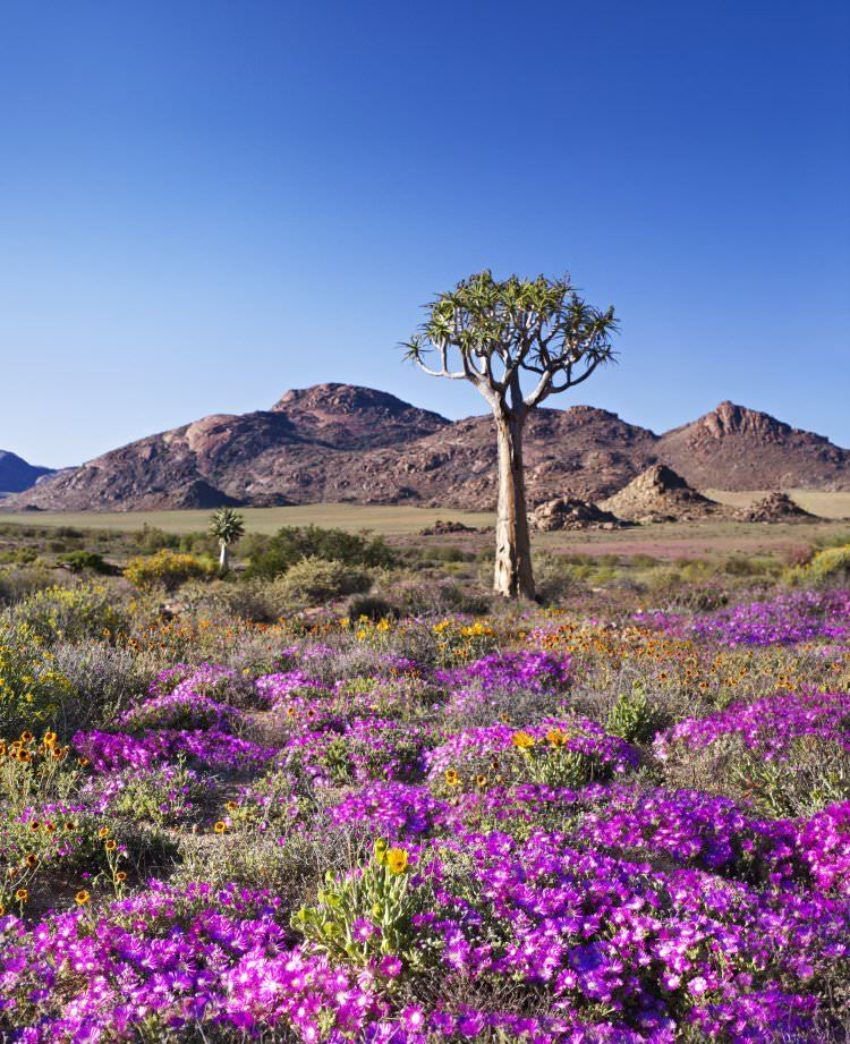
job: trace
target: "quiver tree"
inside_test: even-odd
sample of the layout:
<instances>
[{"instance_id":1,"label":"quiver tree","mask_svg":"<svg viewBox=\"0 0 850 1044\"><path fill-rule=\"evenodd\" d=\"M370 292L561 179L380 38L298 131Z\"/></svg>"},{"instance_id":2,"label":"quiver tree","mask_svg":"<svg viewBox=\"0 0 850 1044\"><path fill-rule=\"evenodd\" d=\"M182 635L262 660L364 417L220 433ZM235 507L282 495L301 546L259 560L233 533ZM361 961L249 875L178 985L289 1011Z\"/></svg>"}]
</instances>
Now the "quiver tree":
<instances>
[{"instance_id":1,"label":"quiver tree","mask_svg":"<svg viewBox=\"0 0 850 1044\"><path fill-rule=\"evenodd\" d=\"M549 397L586 381L600 364L613 359L611 338L617 327L613 309L601 310L590 305L577 294L568 277L554 281L542 276L530 281L513 276L502 282L494 279L489 269L460 282L454 290L440 295L426 307L427 317L420 330L405 346L408 357L429 375L472 382L488 402L495 418L498 449L498 492L494 591L506 597L534 597L534 587L524 483L522 447L523 429L529 413Z\"/></svg>"},{"instance_id":2,"label":"quiver tree","mask_svg":"<svg viewBox=\"0 0 850 1044\"><path fill-rule=\"evenodd\" d=\"M229 571L229 552L231 544L236 543L244 534L244 521L243 516L230 507L221 507L214 512L210 520L210 532L218 541L220 550L219 565L219 573L223 576Z\"/></svg>"}]
</instances>

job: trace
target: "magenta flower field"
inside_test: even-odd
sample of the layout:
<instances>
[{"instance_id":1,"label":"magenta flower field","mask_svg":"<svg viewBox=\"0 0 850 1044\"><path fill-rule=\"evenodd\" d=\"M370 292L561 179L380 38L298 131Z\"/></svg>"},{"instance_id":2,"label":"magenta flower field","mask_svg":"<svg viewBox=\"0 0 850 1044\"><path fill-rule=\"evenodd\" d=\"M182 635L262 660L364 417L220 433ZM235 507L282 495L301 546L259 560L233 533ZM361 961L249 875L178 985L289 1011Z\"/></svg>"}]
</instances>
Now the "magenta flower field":
<instances>
[{"instance_id":1,"label":"magenta flower field","mask_svg":"<svg viewBox=\"0 0 850 1044\"><path fill-rule=\"evenodd\" d=\"M0 747L3 817L0 895L0 1025L5 1039L25 1041L442 1041L844 1041L850 1020L850 597L835 593L782 596L700 614L639 614L612 620L540 611L507 617L334 621L299 636L274 628L264 635L263 662L240 666L224 644L222 662L173 662L111 716L64 734L61 715L9 734Z\"/></svg>"}]
</instances>

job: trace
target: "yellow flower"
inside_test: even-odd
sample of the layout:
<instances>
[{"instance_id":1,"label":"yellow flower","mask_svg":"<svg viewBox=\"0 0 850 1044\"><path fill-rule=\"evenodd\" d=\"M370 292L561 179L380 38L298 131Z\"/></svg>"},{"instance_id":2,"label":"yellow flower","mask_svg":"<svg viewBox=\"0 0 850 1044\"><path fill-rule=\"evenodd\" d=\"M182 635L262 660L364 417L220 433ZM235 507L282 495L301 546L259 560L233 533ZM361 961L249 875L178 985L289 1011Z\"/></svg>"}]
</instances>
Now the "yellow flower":
<instances>
[{"instance_id":1,"label":"yellow flower","mask_svg":"<svg viewBox=\"0 0 850 1044\"><path fill-rule=\"evenodd\" d=\"M551 728L546 734L546 740L554 747L561 747L565 746L569 738L567 734L559 728Z\"/></svg>"},{"instance_id":2,"label":"yellow flower","mask_svg":"<svg viewBox=\"0 0 850 1044\"><path fill-rule=\"evenodd\" d=\"M227 828L227 825L224 821L220 820L215 823L213 828L215 833L222 834L226 832Z\"/></svg>"},{"instance_id":3,"label":"yellow flower","mask_svg":"<svg viewBox=\"0 0 850 1044\"><path fill-rule=\"evenodd\" d=\"M535 740L531 735L523 731L517 731L512 737L512 742L514 746L521 750L529 749L535 745Z\"/></svg>"},{"instance_id":4,"label":"yellow flower","mask_svg":"<svg viewBox=\"0 0 850 1044\"><path fill-rule=\"evenodd\" d=\"M16 890L14 895L15 899L20 903L24 903L28 901L29 897L28 889L24 888L20 888Z\"/></svg>"},{"instance_id":5,"label":"yellow flower","mask_svg":"<svg viewBox=\"0 0 850 1044\"><path fill-rule=\"evenodd\" d=\"M384 863L388 848L387 842L382 839L377 839L374 845L374 857L378 863Z\"/></svg>"},{"instance_id":6,"label":"yellow flower","mask_svg":"<svg viewBox=\"0 0 850 1044\"><path fill-rule=\"evenodd\" d=\"M124 871L117 871L114 876L115 883L123 883L127 878L127 873Z\"/></svg>"},{"instance_id":7,"label":"yellow flower","mask_svg":"<svg viewBox=\"0 0 850 1044\"><path fill-rule=\"evenodd\" d=\"M83 889L76 893L75 898L76 905L82 906L88 904L91 898L90 894L87 890Z\"/></svg>"},{"instance_id":8,"label":"yellow flower","mask_svg":"<svg viewBox=\"0 0 850 1044\"><path fill-rule=\"evenodd\" d=\"M406 850L399 848L391 848L387 850L385 860L387 866L391 873L396 874L402 874L407 870L409 858Z\"/></svg>"},{"instance_id":9,"label":"yellow flower","mask_svg":"<svg viewBox=\"0 0 850 1044\"><path fill-rule=\"evenodd\" d=\"M104 826L98 830L98 838L103 839L108 838L110 831L109 827Z\"/></svg>"},{"instance_id":10,"label":"yellow flower","mask_svg":"<svg viewBox=\"0 0 850 1044\"><path fill-rule=\"evenodd\" d=\"M482 774L478 774L475 779L476 785L480 788L486 787L487 783L487 777Z\"/></svg>"},{"instance_id":11,"label":"yellow flower","mask_svg":"<svg viewBox=\"0 0 850 1044\"><path fill-rule=\"evenodd\" d=\"M113 852L117 847L117 842L113 839L109 839L111 840L107 840L104 847L107 852Z\"/></svg>"},{"instance_id":12,"label":"yellow flower","mask_svg":"<svg viewBox=\"0 0 850 1044\"><path fill-rule=\"evenodd\" d=\"M453 769L449 769L445 771L445 780L447 785L453 787L459 785L460 781L457 771Z\"/></svg>"}]
</instances>

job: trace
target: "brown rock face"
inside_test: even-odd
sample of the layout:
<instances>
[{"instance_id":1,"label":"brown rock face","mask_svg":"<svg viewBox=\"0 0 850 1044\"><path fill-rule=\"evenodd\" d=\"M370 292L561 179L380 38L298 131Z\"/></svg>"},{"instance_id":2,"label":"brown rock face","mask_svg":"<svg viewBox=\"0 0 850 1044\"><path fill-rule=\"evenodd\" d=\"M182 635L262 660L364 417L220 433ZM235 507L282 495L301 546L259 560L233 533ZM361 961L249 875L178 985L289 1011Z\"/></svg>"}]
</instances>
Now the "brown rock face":
<instances>
[{"instance_id":1,"label":"brown rock face","mask_svg":"<svg viewBox=\"0 0 850 1044\"><path fill-rule=\"evenodd\" d=\"M615 495L601 502L599 507L625 519L637 521L691 520L707 517L721 511L721 506L698 493L677 473L665 465L655 465L641 474Z\"/></svg>"},{"instance_id":2,"label":"brown rock face","mask_svg":"<svg viewBox=\"0 0 850 1044\"><path fill-rule=\"evenodd\" d=\"M150 436L84 464L41 479L36 486L3 502L5 507L56 510L133 510L234 503L262 506L327 502L393 503L475 510L492 510L496 495L496 443L492 417L480 416L453 422L380 391L341 384L326 384L286 393L271 409L240 415L212 415L170 431ZM625 421L613 413L587 406L533 411L526 426L524 448L528 501L531 505L564 497L593 502L612 495L655 464L668 464L693 487L731 489L787 488L850 489L850 451L838 448L820 436L797 431L763 414L725 403L700 420L660 436ZM692 497L666 498L658 511L704 511Z\"/></svg>"},{"instance_id":3,"label":"brown rock face","mask_svg":"<svg viewBox=\"0 0 850 1044\"><path fill-rule=\"evenodd\" d=\"M410 442L441 430L452 423L439 415L414 407L390 394L376 390L343 384L327 383L306 389L290 390L272 407L272 412L284 414L304 439L338 449L373 448Z\"/></svg>"}]
</instances>

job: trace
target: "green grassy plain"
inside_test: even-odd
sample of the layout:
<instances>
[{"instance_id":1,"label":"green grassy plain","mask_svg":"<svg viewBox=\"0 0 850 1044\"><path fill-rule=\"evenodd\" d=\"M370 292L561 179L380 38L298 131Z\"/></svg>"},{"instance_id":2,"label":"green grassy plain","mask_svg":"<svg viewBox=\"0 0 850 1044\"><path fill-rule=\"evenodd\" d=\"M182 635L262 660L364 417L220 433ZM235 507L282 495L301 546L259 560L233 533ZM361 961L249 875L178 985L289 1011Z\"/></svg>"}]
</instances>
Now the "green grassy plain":
<instances>
[{"instance_id":1,"label":"green grassy plain","mask_svg":"<svg viewBox=\"0 0 850 1044\"><path fill-rule=\"evenodd\" d=\"M771 524L708 519L700 522L660 523L613 531L552 532L532 535L535 547L551 552L630 555L645 554L664 559L690 558L733 553L747 554L780 553L810 544L846 536L850 541L850 493L827 493L812 491L791 491L802 507L821 516L811 521ZM495 522L493 513L392 505L317 504L287 507L242 509L248 533L272 534L284 526L316 525L353 531L368 530L405 545L417 541L420 531L439 519L458 521L475 528L490 527ZM140 531L145 525L176 534L203 532L208 526L210 510L172 510L136 512L0 513L0 523L41 528L73 527L83 530ZM482 550L492 543L492 534L470 533L431 538L436 542L462 546L472 550ZM764 494L757 491L735 493L711 491L709 495L731 506L743 506Z\"/></svg>"},{"instance_id":2,"label":"green grassy plain","mask_svg":"<svg viewBox=\"0 0 850 1044\"><path fill-rule=\"evenodd\" d=\"M311 524L357 532L365 529L390 536L413 534L441 519L451 519L475 527L492 525L495 517L490 513L465 512L448 509L432 509L403 506L368 506L349 504L318 504L286 507L239 509L245 520L247 531L270 534L285 526L303 526ZM146 525L179 534L207 530L211 510L165 510L133 512L55 512L0 513L0 522L39 527L73 527L83 529L108 529L122 531L138 531Z\"/></svg>"}]
</instances>

